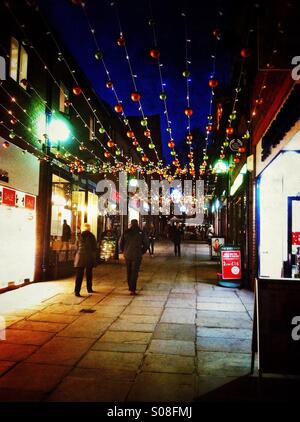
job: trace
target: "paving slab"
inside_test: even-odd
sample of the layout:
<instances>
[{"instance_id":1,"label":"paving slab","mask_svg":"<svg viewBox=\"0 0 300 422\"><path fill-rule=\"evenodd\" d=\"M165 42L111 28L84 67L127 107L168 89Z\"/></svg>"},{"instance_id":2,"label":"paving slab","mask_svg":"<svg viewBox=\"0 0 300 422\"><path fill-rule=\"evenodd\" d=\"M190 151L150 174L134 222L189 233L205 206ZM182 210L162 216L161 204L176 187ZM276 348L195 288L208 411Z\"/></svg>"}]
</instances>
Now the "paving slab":
<instances>
[{"instance_id":1,"label":"paving slab","mask_svg":"<svg viewBox=\"0 0 300 422\"><path fill-rule=\"evenodd\" d=\"M74 367L71 371L68 376L74 377L81 379L85 379L98 381L101 380L105 383L107 380L120 381L133 381L136 377L136 370L132 370L116 369L111 367L109 368L90 368Z\"/></svg>"},{"instance_id":2,"label":"paving slab","mask_svg":"<svg viewBox=\"0 0 300 422\"><path fill-rule=\"evenodd\" d=\"M125 320L121 320L119 319L110 326L110 330L115 331L128 331L149 332L153 332L155 329L156 324L154 323L141 323L135 322L137 323L127 321Z\"/></svg>"},{"instance_id":3,"label":"paving slab","mask_svg":"<svg viewBox=\"0 0 300 422\"><path fill-rule=\"evenodd\" d=\"M227 319L208 317L197 317L196 320L196 324L198 327L225 328L244 329L248 329L252 330L253 325L253 321L250 318L248 319L226 318Z\"/></svg>"},{"instance_id":4,"label":"paving slab","mask_svg":"<svg viewBox=\"0 0 300 422\"><path fill-rule=\"evenodd\" d=\"M224 328L216 328L198 327L197 330L197 336L200 337L210 337L238 339L252 339L252 330L248 329L244 329Z\"/></svg>"},{"instance_id":5,"label":"paving slab","mask_svg":"<svg viewBox=\"0 0 300 422\"><path fill-rule=\"evenodd\" d=\"M246 312L245 308L243 312L234 312L230 313L227 311L222 311L202 310L197 310L197 318L216 318L225 320L228 319L233 319L251 321L251 319L247 311Z\"/></svg>"},{"instance_id":6,"label":"paving slab","mask_svg":"<svg viewBox=\"0 0 300 422\"><path fill-rule=\"evenodd\" d=\"M197 301L197 309L200 310L224 311L233 312L241 312L245 311L245 306L241 303L233 304L235 303L228 303L202 302Z\"/></svg>"},{"instance_id":7,"label":"paving slab","mask_svg":"<svg viewBox=\"0 0 300 422\"><path fill-rule=\"evenodd\" d=\"M15 389L0 389L0 402L6 403L11 402L19 402L17 403L24 402L32 403L35 402L39 402L43 401L45 397L45 393L33 391L22 391Z\"/></svg>"},{"instance_id":8,"label":"paving slab","mask_svg":"<svg viewBox=\"0 0 300 422\"><path fill-rule=\"evenodd\" d=\"M8 343L19 344L23 344L34 345L38 346L42 345L51 339L55 334L56 333L43 332L41 331L21 330L10 328L6 330L6 340Z\"/></svg>"},{"instance_id":9,"label":"paving slab","mask_svg":"<svg viewBox=\"0 0 300 422\"><path fill-rule=\"evenodd\" d=\"M77 338L57 337L57 336L51 340L34 353L30 357L26 362L35 363L56 364L68 366L75 365L80 358L88 351L94 342L94 340L86 338Z\"/></svg>"},{"instance_id":10,"label":"paving slab","mask_svg":"<svg viewBox=\"0 0 300 422\"><path fill-rule=\"evenodd\" d=\"M198 378L198 381L197 396L200 397L223 386L232 382L238 378L236 377L228 377L206 376L201 376L201 374Z\"/></svg>"},{"instance_id":11,"label":"paving slab","mask_svg":"<svg viewBox=\"0 0 300 422\"><path fill-rule=\"evenodd\" d=\"M126 332L118 331L107 331L98 341L96 344L98 343L107 342L123 343L136 344L148 344L150 341L152 335L151 333L143 332L134 332L124 331Z\"/></svg>"},{"instance_id":12,"label":"paving slab","mask_svg":"<svg viewBox=\"0 0 300 422\"><path fill-rule=\"evenodd\" d=\"M1 341L0 346L0 360L16 362L22 361L32 354L38 348L35 346L31 345L15 344L9 343L5 341Z\"/></svg>"},{"instance_id":13,"label":"paving slab","mask_svg":"<svg viewBox=\"0 0 300 422\"><path fill-rule=\"evenodd\" d=\"M129 305L125 310L122 315L140 315L159 316L162 314L163 308L164 307L144 307L133 305Z\"/></svg>"},{"instance_id":14,"label":"paving slab","mask_svg":"<svg viewBox=\"0 0 300 422\"><path fill-rule=\"evenodd\" d=\"M193 357L186 357L173 355L149 354L147 354L141 371L148 372L157 372L176 373L180 374L181 373L192 374L195 370L195 361Z\"/></svg>"},{"instance_id":15,"label":"paving slab","mask_svg":"<svg viewBox=\"0 0 300 422\"><path fill-rule=\"evenodd\" d=\"M65 329L58 333L59 336L70 337L81 337L94 338L99 338L102 333L112 324L116 317L99 317L93 314L89 315L84 315L65 328Z\"/></svg>"},{"instance_id":16,"label":"paving slab","mask_svg":"<svg viewBox=\"0 0 300 422\"><path fill-rule=\"evenodd\" d=\"M199 375L231 376L242 376L247 374L250 372L251 360L251 354L242 353L218 352L199 352L198 355L198 371Z\"/></svg>"},{"instance_id":17,"label":"paving slab","mask_svg":"<svg viewBox=\"0 0 300 422\"><path fill-rule=\"evenodd\" d=\"M56 304L52 304L46 307L45 310L48 313L60 314L69 315L73 315L75 316L80 315L80 312L82 308L84 308L86 307L80 304L78 305L68 305L58 304L54 303Z\"/></svg>"},{"instance_id":18,"label":"paving slab","mask_svg":"<svg viewBox=\"0 0 300 422\"><path fill-rule=\"evenodd\" d=\"M82 379L70 376L65 378L58 388L48 397L47 401L50 402L123 402L125 399L129 391L132 384L130 382L118 381L114 382L107 380L103 383L102 379L98 380Z\"/></svg>"},{"instance_id":19,"label":"paving slab","mask_svg":"<svg viewBox=\"0 0 300 422\"><path fill-rule=\"evenodd\" d=\"M177 340L191 341L195 341L196 330L194 324L177 324L159 323L156 327L153 336L154 339Z\"/></svg>"},{"instance_id":20,"label":"paving slab","mask_svg":"<svg viewBox=\"0 0 300 422\"><path fill-rule=\"evenodd\" d=\"M172 340L153 339L151 342L147 353L166 354L172 354L180 356L195 356L195 345L194 341Z\"/></svg>"},{"instance_id":21,"label":"paving slab","mask_svg":"<svg viewBox=\"0 0 300 422\"><path fill-rule=\"evenodd\" d=\"M92 348L92 350L108 351L117 352L126 352L143 353L146 351L147 345L145 344L124 343L108 342L97 342Z\"/></svg>"},{"instance_id":22,"label":"paving slab","mask_svg":"<svg viewBox=\"0 0 300 422\"><path fill-rule=\"evenodd\" d=\"M12 389L34 391L47 392L52 390L70 370L70 367L66 367L61 365L45 365L23 362L14 367L0 378L0 389Z\"/></svg>"},{"instance_id":23,"label":"paving slab","mask_svg":"<svg viewBox=\"0 0 300 422\"><path fill-rule=\"evenodd\" d=\"M159 321L160 317L160 315L135 315L125 314L121 314L119 318L119 321L125 321L135 323L142 323L155 324Z\"/></svg>"},{"instance_id":24,"label":"paving slab","mask_svg":"<svg viewBox=\"0 0 300 422\"><path fill-rule=\"evenodd\" d=\"M226 338L204 337L197 337L197 352L205 351L230 352L251 353L251 349L252 341L251 339L238 339Z\"/></svg>"},{"instance_id":25,"label":"paving slab","mask_svg":"<svg viewBox=\"0 0 300 422\"><path fill-rule=\"evenodd\" d=\"M194 309L184 308L176 309L178 308L172 309L174 308L166 308L163 313L161 318L161 322L168 323L189 324L194 324L195 322L195 316L196 314Z\"/></svg>"},{"instance_id":26,"label":"paving slab","mask_svg":"<svg viewBox=\"0 0 300 422\"><path fill-rule=\"evenodd\" d=\"M84 368L89 368L108 369L113 368L117 370L133 371L137 371L142 361L143 357L143 353L130 353L122 352L104 351L100 351L90 350L86 355L76 366Z\"/></svg>"},{"instance_id":27,"label":"paving slab","mask_svg":"<svg viewBox=\"0 0 300 422\"><path fill-rule=\"evenodd\" d=\"M108 306L99 305L95 305L97 306L93 306L91 309L96 311L96 315L102 317L116 317L120 315L126 308L125 306L114 306L106 305Z\"/></svg>"},{"instance_id":28,"label":"paving slab","mask_svg":"<svg viewBox=\"0 0 300 422\"><path fill-rule=\"evenodd\" d=\"M210 296L197 296L197 303L213 303L228 304L236 304L241 305L242 303L240 299L235 295L224 297L218 297L214 295Z\"/></svg>"},{"instance_id":29,"label":"paving slab","mask_svg":"<svg viewBox=\"0 0 300 422\"><path fill-rule=\"evenodd\" d=\"M156 373L145 373L143 372L137 376L129 394L127 401L132 402L187 402L191 402L196 395L196 380L194 375Z\"/></svg>"},{"instance_id":30,"label":"paving slab","mask_svg":"<svg viewBox=\"0 0 300 422\"><path fill-rule=\"evenodd\" d=\"M164 302L160 301L154 301L142 300L138 300L140 301L135 301L130 304L130 307L140 307L144 308L145 307L149 307L154 308L152 307L163 309L164 305Z\"/></svg>"},{"instance_id":31,"label":"paving slab","mask_svg":"<svg viewBox=\"0 0 300 422\"><path fill-rule=\"evenodd\" d=\"M39 312L32 315L26 320L32 321L49 322L50 322L66 324L70 324L78 318L78 315L72 315L58 314L46 312Z\"/></svg>"},{"instance_id":32,"label":"paving slab","mask_svg":"<svg viewBox=\"0 0 300 422\"><path fill-rule=\"evenodd\" d=\"M127 306L131 301L132 303L133 298L131 295L130 297L128 292L128 296L129 297L119 296L112 296L110 295L101 301L99 305L101 305L108 306L106 305L115 306Z\"/></svg>"},{"instance_id":33,"label":"paving slab","mask_svg":"<svg viewBox=\"0 0 300 422\"><path fill-rule=\"evenodd\" d=\"M62 330L67 326L66 324L47 322L32 321L28 320L24 320L17 323L13 325L12 324L12 328L22 330L32 330L56 333Z\"/></svg>"},{"instance_id":34,"label":"paving slab","mask_svg":"<svg viewBox=\"0 0 300 422\"><path fill-rule=\"evenodd\" d=\"M188 308L195 309L196 307L196 301L191 299L190 300L184 299L169 299L166 303L166 308L170 307L171 308Z\"/></svg>"}]
</instances>

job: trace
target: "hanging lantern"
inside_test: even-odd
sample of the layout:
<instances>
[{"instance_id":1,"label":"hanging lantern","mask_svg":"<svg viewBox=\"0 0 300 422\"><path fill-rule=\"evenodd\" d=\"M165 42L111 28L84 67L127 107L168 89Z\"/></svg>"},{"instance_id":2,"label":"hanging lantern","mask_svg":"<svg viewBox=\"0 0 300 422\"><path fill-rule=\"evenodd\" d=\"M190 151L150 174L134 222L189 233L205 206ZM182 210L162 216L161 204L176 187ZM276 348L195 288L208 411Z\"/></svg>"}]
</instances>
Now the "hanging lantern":
<instances>
[{"instance_id":1,"label":"hanging lantern","mask_svg":"<svg viewBox=\"0 0 300 422\"><path fill-rule=\"evenodd\" d=\"M125 46L125 37L124 39L123 35L119 35L121 36L117 39L117 44L122 47Z\"/></svg>"},{"instance_id":2,"label":"hanging lantern","mask_svg":"<svg viewBox=\"0 0 300 422\"><path fill-rule=\"evenodd\" d=\"M150 137L151 135L151 134L150 130L145 130L144 133L145 138L146 137Z\"/></svg>"},{"instance_id":3,"label":"hanging lantern","mask_svg":"<svg viewBox=\"0 0 300 422\"><path fill-rule=\"evenodd\" d=\"M128 125L129 123L129 121L126 117L123 121L125 125Z\"/></svg>"},{"instance_id":4,"label":"hanging lantern","mask_svg":"<svg viewBox=\"0 0 300 422\"><path fill-rule=\"evenodd\" d=\"M170 140L168 143L168 147L170 148L174 148L175 146L175 144L173 140Z\"/></svg>"},{"instance_id":5,"label":"hanging lantern","mask_svg":"<svg viewBox=\"0 0 300 422\"><path fill-rule=\"evenodd\" d=\"M147 119L142 119L140 123L141 123L141 125L145 127L146 125L147 127Z\"/></svg>"},{"instance_id":6,"label":"hanging lantern","mask_svg":"<svg viewBox=\"0 0 300 422\"><path fill-rule=\"evenodd\" d=\"M189 107L184 110L185 115L190 117L193 113L193 109Z\"/></svg>"},{"instance_id":7,"label":"hanging lantern","mask_svg":"<svg viewBox=\"0 0 300 422\"><path fill-rule=\"evenodd\" d=\"M178 166L179 165L179 161L177 160L173 160L172 164L175 166Z\"/></svg>"},{"instance_id":8,"label":"hanging lantern","mask_svg":"<svg viewBox=\"0 0 300 422\"><path fill-rule=\"evenodd\" d=\"M82 91L81 87L77 86L73 87L73 90L72 90L75 95L79 95L83 92Z\"/></svg>"},{"instance_id":9,"label":"hanging lantern","mask_svg":"<svg viewBox=\"0 0 300 422\"><path fill-rule=\"evenodd\" d=\"M142 161L144 162L148 162L149 160L147 156L145 155L143 156L142 157Z\"/></svg>"},{"instance_id":10,"label":"hanging lantern","mask_svg":"<svg viewBox=\"0 0 300 422\"><path fill-rule=\"evenodd\" d=\"M133 131L132 130L128 130L130 131L127 131L126 135L128 136L126 137L133 138L135 136Z\"/></svg>"},{"instance_id":11,"label":"hanging lantern","mask_svg":"<svg viewBox=\"0 0 300 422\"><path fill-rule=\"evenodd\" d=\"M169 127L165 130L167 130L167 132L171 133L172 130L171 127Z\"/></svg>"},{"instance_id":12,"label":"hanging lantern","mask_svg":"<svg viewBox=\"0 0 300 422\"><path fill-rule=\"evenodd\" d=\"M190 76L190 71L188 70L184 70L182 73L183 76L187 78Z\"/></svg>"},{"instance_id":13,"label":"hanging lantern","mask_svg":"<svg viewBox=\"0 0 300 422\"><path fill-rule=\"evenodd\" d=\"M251 54L251 50L248 48L243 48L240 53L242 58L248 58Z\"/></svg>"},{"instance_id":14,"label":"hanging lantern","mask_svg":"<svg viewBox=\"0 0 300 422\"><path fill-rule=\"evenodd\" d=\"M100 127L99 130L100 133L103 134L105 133L105 128L104 127Z\"/></svg>"},{"instance_id":15,"label":"hanging lantern","mask_svg":"<svg viewBox=\"0 0 300 422\"><path fill-rule=\"evenodd\" d=\"M131 143L135 146L139 145L139 142L136 140L135 140Z\"/></svg>"},{"instance_id":16,"label":"hanging lantern","mask_svg":"<svg viewBox=\"0 0 300 422\"><path fill-rule=\"evenodd\" d=\"M131 95L131 97L132 101L136 102L140 101L141 95L137 92L133 92Z\"/></svg>"},{"instance_id":17,"label":"hanging lantern","mask_svg":"<svg viewBox=\"0 0 300 422\"><path fill-rule=\"evenodd\" d=\"M155 144L153 143L151 143L148 145L149 149L154 149L155 148Z\"/></svg>"},{"instance_id":18,"label":"hanging lantern","mask_svg":"<svg viewBox=\"0 0 300 422\"><path fill-rule=\"evenodd\" d=\"M98 60L102 60L103 56L103 53L99 50L97 51L96 51L95 55L95 59Z\"/></svg>"},{"instance_id":19,"label":"hanging lantern","mask_svg":"<svg viewBox=\"0 0 300 422\"><path fill-rule=\"evenodd\" d=\"M232 128L231 126L226 128L226 132L228 135L232 135L234 132L233 126Z\"/></svg>"},{"instance_id":20,"label":"hanging lantern","mask_svg":"<svg viewBox=\"0 0 300 422\"><path fill-rule=\"evenodd\" d=\"M121 113L123 110L122 104L120 103L119 103L115 105L114 108L116 112Z\"/></svg>"},{"instance_id":21,"label":"hanging lantern","mask_svg":"<svg viewBox=\"0 0 300 422\"><path fill-rule=\"evenodd\" d=\"M81 151L84 151L86 149L83 143L81 143L79 147L80 152Z\"/></svg>"},{"instance_id":22,"label":"hanging lantern","mask_svg":"<svg viewBox=\"0 0 300 422\"><path fill-rule=\"evenodd\" d=\"M213 88L217 87L219 83L218 79L214 78L211 78L208 83L211 88Z\"/></svg>"},{"instance_id":23,"label":"hanging lantern","mask_svg":"<svg viewBox=\"0 0 300 422\"><path fill-rule=\"evenodd\" d=\"M8 149L10 145L9 142L5 141L4 141L2 145L4 149Z\"/></svg>"},{"instance_id":24,"label":"hanging lantern","mask_svg":"<svg viewBox=\"0 0 300 422\"><path fill-rule=\"evenodd\" d=\"M106 82L106 86L108 89L112 89L113 87L113 82L110 80Z\"/></svg>"},{"instance_id":25,"label":"hanging lantern","mask_svg":"<svg viewBox=\"0 0 300 422\"><path fill-rule=\"evenodd\" d=\"M167 99L167 96L165 92L161 92L159 96L160 99L164 101L165 100Z\"/></svg>"},{"instance_id":26,"label":"hanging lantern","mask_svg":"<svg viewBox=\"0 0 300 422\"><path fill-rule=\"evenodd\" d=\"M114 141L110 139L107 143L107 145L110 149L111 148L116 144L113 142Z\"/></svg>"},{"instance_id":27,"label":"hanging lantern","mask_svg":"<svg viewBox=\"0 0 300 422\"><path fill-rule=\"evenodd\" d=\"M243 136L244 139L249 139L250 138L250 134L248 130Z\"/></svg>"},{"instance_id":28,"label":"hanging lantern","mask_svg":"<svg viewBox=\"0 0 300 422\"><path fill-rule=\"evenodd\" d=\"M239 153L245 153L246 152L246 148L244 147L240 147L238 150Z\"/></svg>"},{"instance_id":29,"label":"hanging lantern","mask_svg":"<svg viewBox=\"0 0 300 422\"><path fill-rule=\"evenodd\" d=\"M154 48L155 49L151 49L150 52L150 56L155 59L158 59L160 56L160 51L158 49Z\"/></svg>"},{"instance_id":30,"label":"hanging lantern","mask_svg":"<svg viewBox=\"0 0 300 422\"><path fill-rule=\"evenodd\" d=\"M209 121L213 119L213 116L212 115L208 115L207 118Z\"/></svg>"},{"instance_id":31,"label":"hanging lantern","mask_svg":"<svg viewBox=\"0 0 300 422\"><path fill-rule=\"evenodd\" d=\"M111 156L111 153L107 151L105 151L104 154L105 157L108 158Z\"/></svg>"}]
</instances>

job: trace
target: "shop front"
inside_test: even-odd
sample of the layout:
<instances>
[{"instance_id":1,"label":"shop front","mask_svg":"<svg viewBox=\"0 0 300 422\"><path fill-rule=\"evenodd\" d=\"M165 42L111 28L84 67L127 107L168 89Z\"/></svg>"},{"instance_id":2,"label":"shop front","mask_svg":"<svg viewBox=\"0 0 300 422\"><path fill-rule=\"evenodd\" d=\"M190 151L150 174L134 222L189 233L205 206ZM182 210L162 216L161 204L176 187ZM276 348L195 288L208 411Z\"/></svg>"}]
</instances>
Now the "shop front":
<instances>
[{"instance_id":1,"label":"shop front","mask_svg":"<svg viewBox=\"0 0 300 422\"><path fill-rule=\"evenodd\" d=\"M36 241L36 199L38 194L39 180L39 163L36 158L28 153L24 155L23 150L10 143L9 149L0 148L0 263L0 290L19 286L33 281L35 269ZM0 137L0 147L4 140Z\"/></svg>"}]
</instances>

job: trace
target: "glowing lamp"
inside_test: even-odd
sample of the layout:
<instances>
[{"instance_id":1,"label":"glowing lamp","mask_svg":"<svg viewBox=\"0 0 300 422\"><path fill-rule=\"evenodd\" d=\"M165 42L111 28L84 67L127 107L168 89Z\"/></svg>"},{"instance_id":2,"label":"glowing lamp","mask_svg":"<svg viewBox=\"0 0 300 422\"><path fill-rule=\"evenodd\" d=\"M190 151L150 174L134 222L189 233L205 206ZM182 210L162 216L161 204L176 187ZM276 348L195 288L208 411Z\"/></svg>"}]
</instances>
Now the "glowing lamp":
<instances>
[{"instance_id":1,"label":"glowing lamp","mask_svg":"<svg viewBox=\"0 0 300 422\"><path fill-rule=\"evenodd\" d=\"M225 173L226 173L227 169L227 165L224 161L218 160L216 164L214 165L213 170L214 172L218 174Z\"/></svg>"},{"instance_id":2,"label":"glowing lamp","mask_svg":"<svg viewBox=\"0 0 300 422\"><path fill-rule=\"evenodd\" d=\"M187 78L190 76L190 71L188 70L184 70L182 73L183 76Z\"/></svg>"},{"instance_id":3,"label":"glowing lamp","mask_svg":"<svg viewBox=\"0 0 300 422\"><path fill-rule=\"evenodd\" d=\"M8 149L10 145L9 142L5 141L4 141L2 145L4 149Z\"/></svg>"},{"instance_id":4,"label":"glowing lamp","mask_svg":"<svg viewBox=\"0 0 300 422\"><path fill-rule=\"evenodd\" d=\"M160 96L159 97L162 101L167 99L167 96L165 92L160 93Z\"/></svg>"},{"instance_id":5,"label":"glowing lamp","mask_svg":"<svg viewBox=\"0 0 300 422\"><path fill-rule=\"evenodd\" d=\"M48 132L50 141L66 141L70 136L70 130L66 122L60 119L52 119L49 125Z\"/></svg>"},{"instance_id":6,"label":"glowing lamp","mask_svg":"<svg viewBox=\"0 0 300 422\"><path fill-rule=\"evenodd\" d=\"M240 53L242 58L248 58L251 54L251 50L248 48L243 48Z\"/></svg>"},{"instance_id":7,"label":"glowing lamp","mask_svg":"<svg viewBox=\"0 0 300 422\"><path fill-rule=\"evenodd\" d=\"M155 144L153 143L151 143L148 145L149 149L154 149L155 148Z\"/></svg>"}]
</instances>

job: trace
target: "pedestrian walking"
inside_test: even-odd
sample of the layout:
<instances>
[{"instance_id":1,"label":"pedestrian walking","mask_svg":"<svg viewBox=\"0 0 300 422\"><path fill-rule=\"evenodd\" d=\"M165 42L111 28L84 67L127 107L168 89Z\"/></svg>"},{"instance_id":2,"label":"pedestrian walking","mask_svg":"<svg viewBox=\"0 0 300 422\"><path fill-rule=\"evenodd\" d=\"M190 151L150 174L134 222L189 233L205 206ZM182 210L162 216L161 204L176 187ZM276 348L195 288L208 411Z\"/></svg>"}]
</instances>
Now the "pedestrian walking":
<instances>
[{"instance_id":1,"label":"pedestrian walking","mask_svg":"<svg viewBox=\"0 0 300 422\"><path fill-rule=\"evenodd\" d=\"M147 223L144 228L143 231L148 239L149 243L149 247L148 249L150 256L153 256L154 254L154 246L156 237L156 233L155 228L153 223L149 224Z\"/></svg>"},{"instance_id":2,"label":"pedestrian walking","mask_svg":"<svg viewBox=\"0 0 300 422\"><path fill-rule=\"evenodd\" d=\"M142 256L147 250L149 246L149 243L145 233L141 230L136 219L132 219L131 222L131 227L125 231L120 240L120 251L124 253L125 260L127 269L127 279L128 287L132 295L136 295L136 290L138 275L140 267L142 260Z\"/></svg>"},{"instance_id":3,"label":"pedestrian walking","mask_svg":"<svg viewBox=\"0 0 300 422\"><path fill-rule=\"evenodd\" d=\"M67 220L65 219L63 220L62 233L62 249L68 249L69 247L69 243L71 239L72 234L71 229L71 227L67 224Z\"/></svg>"},{"instance_id":4,"label":"pedestrian walking","mask_svg":"<svg viewBox=\"0 0 300 422\"><path fill-rule=\"evenodd\" d=\"M175 226L173 226L171 234L171 240L173 241L174 245L174 250L175 256L181 256L181 241L183 232L180 226L180 224L178 221Z\"/></svg>"},{"instance_id":5,"label":"pedestrian walking","mask_svg":"<svg viewBox=\"0 0 300 422\"><path fill-rule=\"evenodd\" d=\"M97 244L95 236L90 232L91 227L87 223L83 225L83 230L80 235L77 251L75 256L74 265L76 269L75 292L76 296L81 297L80 292L85 270L86 276L86 285L88 293L93 293L92 285L93 273L93 269L96 265L96 260Z\"/></svg>"}]
</instances>

